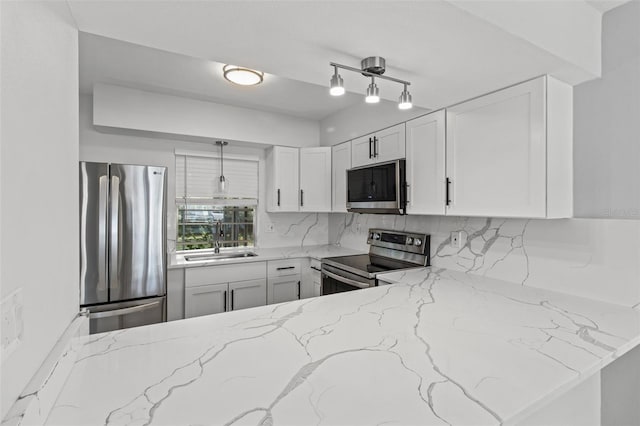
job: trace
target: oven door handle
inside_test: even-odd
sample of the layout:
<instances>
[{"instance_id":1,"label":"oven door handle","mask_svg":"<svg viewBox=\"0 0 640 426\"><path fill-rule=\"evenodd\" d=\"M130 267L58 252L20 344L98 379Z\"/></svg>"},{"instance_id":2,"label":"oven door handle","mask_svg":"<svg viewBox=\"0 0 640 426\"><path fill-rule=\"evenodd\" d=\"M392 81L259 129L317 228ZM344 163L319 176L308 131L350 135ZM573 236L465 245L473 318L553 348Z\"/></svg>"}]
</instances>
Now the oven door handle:
<instances>
[{"instance_id":1,"label":"oven door handle","mask_svg":"<svg viewBox=\"0 0 640 426\"><path fill-rule=\"evenodd\" d=\"M346 284L354 286L360 288L364 289L365 288L370 288L370 285L365 283L360 282L350 279L341 276L324 270L321 272L329 277Z\"/></svg>"}]
</instances>

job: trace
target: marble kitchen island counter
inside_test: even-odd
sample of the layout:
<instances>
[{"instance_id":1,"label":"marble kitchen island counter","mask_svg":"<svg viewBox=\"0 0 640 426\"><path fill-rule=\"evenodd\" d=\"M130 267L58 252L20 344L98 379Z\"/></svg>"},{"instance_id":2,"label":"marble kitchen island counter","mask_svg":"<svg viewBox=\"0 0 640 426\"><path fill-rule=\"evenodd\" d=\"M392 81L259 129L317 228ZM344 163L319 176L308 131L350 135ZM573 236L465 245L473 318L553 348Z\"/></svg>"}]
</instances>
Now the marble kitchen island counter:
<instances>
[{"instance_id":1,"label":"marble kitchen island counter","mask_svg":"<svg viewBox=\"0 0 640 426\"><path fill-rule=\"evenodd\" d=\"M516 423L640 343L640 311L632 309L456 272L426 269L394 273L397 284L90 336L80 354L47 422L53 425L123 424L130 425L156 424L363 425L389 424L420 425Z\"/></svg>"}]
</instances>

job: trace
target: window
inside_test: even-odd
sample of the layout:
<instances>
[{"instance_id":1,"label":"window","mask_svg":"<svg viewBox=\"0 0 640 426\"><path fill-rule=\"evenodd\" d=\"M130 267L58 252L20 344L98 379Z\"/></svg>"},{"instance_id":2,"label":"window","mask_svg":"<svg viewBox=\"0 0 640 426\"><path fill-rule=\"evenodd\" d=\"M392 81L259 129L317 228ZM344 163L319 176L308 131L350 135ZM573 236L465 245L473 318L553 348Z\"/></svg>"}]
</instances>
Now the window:
<instances>
[{"instance_id":1,"label":"window","mask_svg":"<svg viewBox=\"0 0 640 426\"><path fill-rule=\"evenodd\" d=\"M219 237L220 247L253 247L255 243L254 231L258 198L258 160L242 158L225 155L224 164L224 173L229 185L229 191L225 194L216 194L218 178L220 173L220 158L205 155L176 154L176 187L177 227L176 250L187 250L209 249L215 247L215 242ZM223 236L217 237L218 221L222 229Z\"/></svg>"},{"instance_id":2,"label":"window","mask_svg":"<svg viewBox=\"0 0 640 426\"><path fill-rule=\"evenodd\" d=\"M213 248L216 240L218 221L220 222L224 236L219 238L221 247L251 247L255 246L254 235L254 218L255 208L251 206L216 206L194 205L179 205L178 210L178 220L176 250L189 250Z\"/></svg>"}]
</instances>

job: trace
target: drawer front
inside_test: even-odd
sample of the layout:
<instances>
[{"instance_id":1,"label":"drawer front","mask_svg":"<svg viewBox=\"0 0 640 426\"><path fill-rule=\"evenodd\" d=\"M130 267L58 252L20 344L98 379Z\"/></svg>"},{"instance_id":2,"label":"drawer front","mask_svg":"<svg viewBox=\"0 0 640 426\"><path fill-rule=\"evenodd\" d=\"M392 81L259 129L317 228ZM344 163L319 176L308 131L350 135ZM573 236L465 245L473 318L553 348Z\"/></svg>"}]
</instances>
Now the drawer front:
<instances>
[{"instance_id":1,"label":"drawer front","mask_svg":"<svg viewBox=\"0 0 640 426\"><path fill-rule=\"evenodd\" d=\"M268 277L277 277L293 275L299 275L301 271L301 259L288 259L286 260L268 261L267 269L268 273Z\"/></svg>"},{"instance_id":2,"label":"drawer front","mask_svg":"<svg viewBox=\"0 0 640 426\"><path fill-rule=\"evenodd\" d=\"M249 262L247 263L241 263L225 265L191 268L186 269L185 274L185 287L192 287L213 284L260 279L264 279L266 274L266 262Z\"/></svg>"}]
</instances>

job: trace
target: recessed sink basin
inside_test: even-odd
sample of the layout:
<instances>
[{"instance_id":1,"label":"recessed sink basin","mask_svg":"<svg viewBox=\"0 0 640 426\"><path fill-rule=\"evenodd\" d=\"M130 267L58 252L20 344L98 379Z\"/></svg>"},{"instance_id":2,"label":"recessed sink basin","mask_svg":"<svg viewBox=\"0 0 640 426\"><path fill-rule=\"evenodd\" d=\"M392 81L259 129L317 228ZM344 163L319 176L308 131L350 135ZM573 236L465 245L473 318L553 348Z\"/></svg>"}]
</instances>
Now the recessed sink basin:
<instances>
[{"instance_id":1,"label":"recessed sink basin","mask_svg":"<svg viewBox=\"0 0 640 426\"><path fill-rule=\"evenodd\" d=\"M243 258L259 256L253 252L242 252L240 253L217 253L219 254L212 253L202 254L186 255L185 258L186 261L195 261L214 260L218 260L238 258Z\"/></svg>"}]
</instances>

